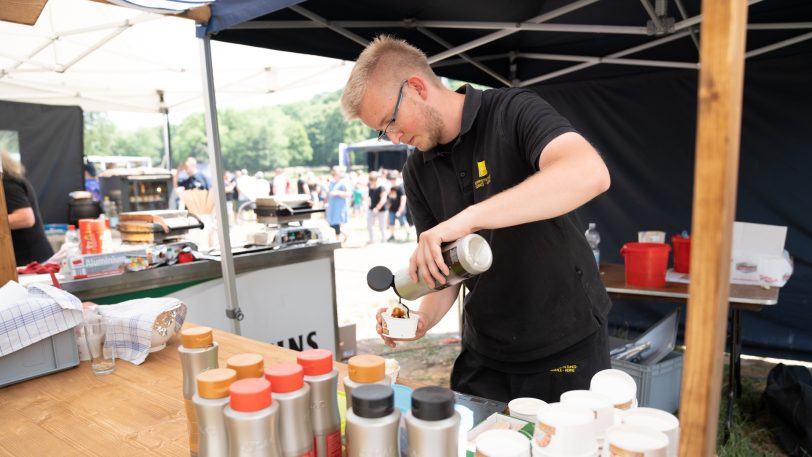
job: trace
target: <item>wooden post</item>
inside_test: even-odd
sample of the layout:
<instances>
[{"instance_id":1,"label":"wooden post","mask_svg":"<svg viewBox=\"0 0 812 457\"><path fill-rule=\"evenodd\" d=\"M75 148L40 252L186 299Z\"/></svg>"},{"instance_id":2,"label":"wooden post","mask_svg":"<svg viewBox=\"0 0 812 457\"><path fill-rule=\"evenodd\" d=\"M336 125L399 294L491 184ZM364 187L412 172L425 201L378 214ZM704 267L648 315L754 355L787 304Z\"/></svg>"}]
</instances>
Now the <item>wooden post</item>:
<instances>
[{"instance_id":1,"label":"wooden post","mask_svg":"<svg viewBox=\"0 0 812 457\"><path fill-rule=\"evenodd\" d=\"M2 165L0 165L0 288L11 280L17 281L16 264L8 218L4 189L2 185Z\"/></svg>"},{"instance_id":2,"label":"wooden post","mask_svg":"<svg viewBox=\"0 0 812 457\"><path fill-rule=\"evenodd\" d=\"M699 83L691 258L691 272L685 341L686 349L680 408L681 432L679 453L681 457L711 456L715 454L728 307L732 228L735 212L742 104L745 39L748 6L746 0L716 0L702 2L701 51Z\"/></svg>"}]
</instances>

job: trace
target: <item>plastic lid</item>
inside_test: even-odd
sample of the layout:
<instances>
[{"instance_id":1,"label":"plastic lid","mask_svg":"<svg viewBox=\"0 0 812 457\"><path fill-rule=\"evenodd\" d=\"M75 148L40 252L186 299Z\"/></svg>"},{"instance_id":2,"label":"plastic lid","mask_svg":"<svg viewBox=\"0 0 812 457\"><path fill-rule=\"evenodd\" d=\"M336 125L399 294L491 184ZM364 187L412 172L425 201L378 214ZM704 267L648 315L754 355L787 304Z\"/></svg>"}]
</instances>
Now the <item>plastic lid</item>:
<instances>
[{"instance_id":1,"label":"plastic lid","mask_svg":"<svg viewBox=\"0 0 812 457\"><path fill-rule=\"evenodd\" d=\"M204 348L212 346L213 342L213 338L212 329L209 327L194 327L181 330L181 339L182 345L186 348Z\"/></svg>"},{"instance_id":2,"label":"plastic lid","mask_svg":"<svg viewBox=\"0 0 812 457\"><path fill-rule=\"evenodd\" d=\"M383 266L376 266L369 270L367 277L367 282L370 288L376 291L381 292L385 291L393 285L394 281L394 276L391 270Z\"/></svg>"},{"instance_id":3,"label":"plastic lid","mask_svg":"<svg viewBox=\"0 0 812 457\"><path fill-rule=\"evenodd\" d=\"M316 376L329 373L333 368L333 355L331 351L324 349L309 349L298 354L297 359L297 363L303 367L305 377L306 376Z\"/></svg>"},{"instance_id":4,"label":"plastic lid","mask_svg":"<svg viewBox=\"0 0 812 457\"><path fill-rule=\"evenodd\" d=\"M69 225L68 226L68 230L75 230L76 228L76 226L71 224Z\"/></svg>"},{"instance_id":5,"label":"plastic lid","mask_svg":"<svg viewBox=\"0 0 812 457\"><path fill-rule=\"evenodd\" d=\"M232 383L229 388L230 400L230 406L233 410L241 412L254 412L268 407L272 404L271 383L267 380L263 378L246 378Z\"/></svg>"},{"instance_id":6,"label":"plastic lid","mask_svg":"<svg viewBox=\"0 0 812 457\"><path fill-rule=\"evenodd\" d=\"M273 392L278 393L285 393L295 391L302 388L304 384L304 371L302 366L292 363L279 363L268 366L265 370L265 377L271 384Z\"/></svg>"},{"instance_id":7,"label":"plastic lid","mask_svg":"<svg viewBox=\"0 0 812 457\"><path fill-rule=\"evenodd\" d=\"M360 383L373 383L383 380L385 375L385 362L384 358L376 355L358 355L348 359L348 372L350 380Z\"/></svg>"},{"instance_id":8,"label":"plastic lid","mask_svg":"<svg viewBox=\"0 0 812 457\"><path fill-rule=\"evenodd\" d=\"M259 378L263 377L264 360L261 354L246 353L232 356L227 359L227 367L236 371L237 379L254 378Z\"/></svg>"},{"instance_id":9,"label":"plastic lid","mask_svg":"<svg viewBox=\"0 0 812 457\"><path fill-rule=\"evenodd\" d=\"M411 406L413 416L421 420L434 421L446 419L453 416L455 400L453 392L446 388L435 386L417 388L412 394L411 399Z\"/></svg>"},{"instance_id":10,"label":"plastic lid","mask_svg":"<svg viewBox=\"0 0 812 457\"><path fill-rule=\"evenodd\" d=\"M357 416L365 418L377 418L384 417L392 413L394 409L394 390L389 386L378 384L369 384L353 389L352 394L352 410Z\"/></svg>"},{"instance_id":11,"label":"plastic lid","mask_svg":"<svg viewBox=\"0 0 812 457\"><path fill-rule=\"evenodd\" d=\"M481 236L477 234L471 234L462 239L458 250L459 260L464 269L470 273L479 274L485 272L491 267L493 259L493 255L490 247L487 241Z\"/></svg>"},{"instance_id":12,"label":"plastic lid","mask_svg":"<svg viewBox=\"0 0 812 457\"><path fill-rule=\"evenodd\" d=\"M236 370L228 368L217 368L204 371L196 377L198 394L201 398L212 399L223 398L229 396L229 386L238 379Z\"/></svg>"}]
</instances>

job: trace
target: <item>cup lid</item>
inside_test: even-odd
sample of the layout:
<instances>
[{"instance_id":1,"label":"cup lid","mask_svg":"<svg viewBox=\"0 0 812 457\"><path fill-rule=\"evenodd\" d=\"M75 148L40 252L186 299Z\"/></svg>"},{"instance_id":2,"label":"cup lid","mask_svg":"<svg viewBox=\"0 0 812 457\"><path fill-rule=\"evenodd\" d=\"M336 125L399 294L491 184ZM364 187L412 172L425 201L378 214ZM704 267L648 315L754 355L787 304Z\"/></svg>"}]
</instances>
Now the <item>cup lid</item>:
<instances>
[{"instance_id":1,"label":"cup lid","mask_svg":"<svg viewBox=\"0 0 812 457\"><path fill-rule=\"evenodd\" d=\"M392 413L394 409L394 390L389 386L378 384L367 384L352 390L352 410L357 416L365 418L377 418L384 417Z\"/></svg>"},{"instance_id":2,"label":"cup lid","mask_svg":"<svg viewBox=\"0 0 812 457\"><path fill-rule=\"evenodd\" d=\"M252 378L259 378L263 377L264 359L261 354L246 353L232 356L227 359L227 367L236 371L237 377L239 379Z\"/></svg>"},{"instance_id":3,"label":"cup lid","mask_svg":"<svg viewBox=\"0 0 812 457\"><path fill-rule=\"evenodd\" d=\"M271 384L272 391L275 393L286 393L295 391L304 387L304 371L302 366L294 363L279 363L269 365L265 370L265 377Z\"/></svg>"},{"instance_id":4,"label":"cup lid","mask_svg":"<svg viewBox=\"0 0 812 457\"><path fill-rule=\"evenodd\" d=\"M212 399L223 398L229 396L229 386L238 379L236 370L228 368L218 368L204 371L196 377L198 393L201 398Z\"/></svg>"},{"instance_id":5,"label":"cup lid","mask_svg":"<svg viewBox=\"0 0 812 457\"><path fill-rule=\"evenodd\" d=\"M499 456L522 457L530 455L530 440L520 433L512 430L498 429L500 430L489 430L479 434L475 440L476 451L477 455L494 456Z\"/></svg>"},{"instance_id":6,"label":"cup lid","mask_svg":"<svg viewBox=\"0 0 812 457\"><path fill-rule=\"evenodd\" d=\"M376 355L366 354L351 357L348 361L348 374L351 381L362 383L373 383L383 380L385 375L385 362L384 358Z\"/></svg>"},{"instance_id":7,"label":"cup lid","mask_svg":"<svg viewBox=\"0 0 812 457\"><path fill-rule=\"evenodd\" d=\"M317 376L329 373L333 368L333 355L331 351L324 349L309 349L304 351L303 351L297 355L297 363L303 367L305 377L306 376Z\"/></svg>"},{"instance_id":8,"label":"cup lid","mask_svg":"<svg viewBox=\"0 0 812 457\"><path fill-rule=\"evenodd\" d=\"M233 410L241 412L254 412L269 407L272 403L271 385L269 381L263 378L246 378L232 383L229 388L230 400L230 406Z\"/></svg>"},{"instance_id":9,"label":"cup lid","mask_svg":"<svg viewBox=\"0 0 812 457\"><path fill-rule=\"evenodd\" d=\"M204 348L212 346L213 342L213 333L211 327L204 327L199 327L187 328L181 330L181 339L182 345L186 348Z\"/></svg>"}]
</instances>

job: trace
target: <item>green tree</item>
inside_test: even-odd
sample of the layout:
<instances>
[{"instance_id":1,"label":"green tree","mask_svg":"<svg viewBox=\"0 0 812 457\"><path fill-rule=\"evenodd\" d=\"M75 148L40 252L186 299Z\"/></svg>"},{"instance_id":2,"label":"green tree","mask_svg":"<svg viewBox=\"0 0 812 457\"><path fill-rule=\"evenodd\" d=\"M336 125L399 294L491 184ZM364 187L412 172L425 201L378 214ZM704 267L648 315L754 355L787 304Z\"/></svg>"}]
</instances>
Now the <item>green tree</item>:
<instances>
[{"instance_id":1,"label":"green tree","mask_svg":"<svg viewBox=\"0 0 812 457\"><path fill-rule=\"evenodd\" d=\"M96 112L84 112L84 150L86 155L113 155L115 141L119 134L117 127L110 119L106 113Z\"/></svg>"}]
</instances>

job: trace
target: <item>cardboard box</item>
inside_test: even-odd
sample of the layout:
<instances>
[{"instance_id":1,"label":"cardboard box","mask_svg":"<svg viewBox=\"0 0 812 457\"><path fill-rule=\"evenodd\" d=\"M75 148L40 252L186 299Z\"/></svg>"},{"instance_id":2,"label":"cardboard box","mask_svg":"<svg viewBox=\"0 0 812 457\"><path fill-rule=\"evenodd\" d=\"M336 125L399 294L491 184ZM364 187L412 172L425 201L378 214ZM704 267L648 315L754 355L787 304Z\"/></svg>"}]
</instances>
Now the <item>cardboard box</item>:
<instances>
[{"instance_id":1,"label":"cardboard box","mask_svg":"<svg viewBox=\"0 0 812 457\"><path fill-rule=\"evenodd\" d=\"M787 227L741 222L735 222L733 230L733 241L731 259L730 279L732 283L779 287L785 284L793 272L792 260L784 249Z\"/></svg>"},{"instance_id":2,"label":"cardboard box","mask_svg":"<svg viewBox=\"0 0 812 457\"><path fill-rule=\"evenodd\" d=\"M337 357L338 360L345 360L357 354L356 326L353 322L352 324L346 324L339 326L339 345Z\"/></svg>"},{"instance_id":3,"label":"cardboard box","mask_svg":"<svg viewBox=\"0 0 812 457\"><path fill-rule=\"evenodd\" d=\"M495 413L467 432L466 455L470 457L475 457L476 449L475 443L477 436L485 431L493 429L508 429L517 431L528 438L528 448L529 442L533 437L535 424L516 418L497 413Z\"/></svg>"}]
</instances>

